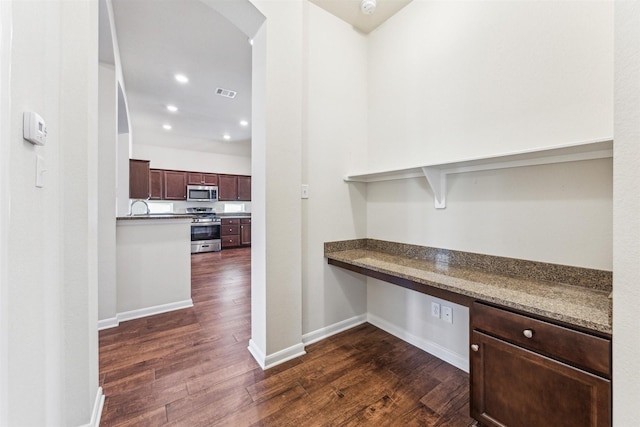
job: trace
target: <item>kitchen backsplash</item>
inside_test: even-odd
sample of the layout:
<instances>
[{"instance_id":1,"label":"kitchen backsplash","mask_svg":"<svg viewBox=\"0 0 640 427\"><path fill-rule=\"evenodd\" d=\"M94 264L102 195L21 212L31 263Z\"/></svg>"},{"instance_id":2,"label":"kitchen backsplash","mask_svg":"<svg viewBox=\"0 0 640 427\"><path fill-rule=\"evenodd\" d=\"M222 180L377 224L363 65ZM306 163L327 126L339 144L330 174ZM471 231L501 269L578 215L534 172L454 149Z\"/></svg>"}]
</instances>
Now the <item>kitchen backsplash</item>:
<instances>
[{"instance_id":1,"label":"kitchen backsplash","mask_svg":"<svg viewBox=\"0 0 640 427\"><path fill-rule=\"evenodd\" d=\"M200 202L174 201L156 201L148 200L147 202L152 213L164 213L168 212L177 213L186 213L186 208L191 207L212 207L216 213L238 213L251 212L251 202L216 202L212 203Z\"/></svg>"}]
</instances>

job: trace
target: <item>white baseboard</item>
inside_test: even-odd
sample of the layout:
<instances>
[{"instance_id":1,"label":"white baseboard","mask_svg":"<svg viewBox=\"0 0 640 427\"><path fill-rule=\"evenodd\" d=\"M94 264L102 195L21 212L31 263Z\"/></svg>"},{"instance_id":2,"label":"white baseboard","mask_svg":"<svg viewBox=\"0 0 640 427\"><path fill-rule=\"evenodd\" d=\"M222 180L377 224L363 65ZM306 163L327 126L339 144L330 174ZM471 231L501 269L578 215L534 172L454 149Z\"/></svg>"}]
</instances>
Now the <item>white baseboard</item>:
<instances>
[{"instance_id":1,"label":"white baseboard","mask_svg":"<svg viewBox=\"0 0 640 427\"><path fill-rule=\"evenodd\" d=\"M356 316L336 323L309 333L302 335L302 341L305 346L318 342L331 336L347 330L364 323L367 322L367 314Z\"/></svg>"},{"instance_id":2,"label":"white baseboard","mask_svg":"<svg viewBox=\"0 0 640 427\"><path fill-rule=\"evenodd\" d=\"M193 307L193 302L191 298L187 300L181 301L133 310L116 314L116 318L103 319L98 322L98 330L102 330L119 326L120 322L141 318L177 310L186 308Z\"/></svg>"},{"instance_id":3,"label":"white baseboard","mask_svg":"<svg viewBox=\"0 0 640 427\"><path fill-rule=\"evenodd\" d=\"M248 350L263 370L266 370L280 364L305 354L304 344L300 343L267 356L255 343L252 339L249 342Z\"/></svg>"},{"instance_id":4,"label":"white baseboard","mask_svg":"<svg viewBox=\"0 0 640 427\"><path fill-rule=\"evenodd\" d=\"M79 427L99 427L105 399L103 392L102 387L98 387L95 400L90 422L86 424Z\"/></svg>"},{"instance_id":5,"label":"white baseboard","mask_svg":"<svg viewBox=\"0 0 640 427\"><path fill-rule=\"evenodd\" d=\"M262 351L253 340L254 339L250 339L248 349L251 354L263 370L265 369L265 359L266 359L265 355Z\"/></svg>"},{"instance_id":6,"label":"white baseboard","mask_svg":"<svg viewBox=\"0 0 640 427\"><path fill-rule=\"evenodd\" d=\"M300 343L285 349L272 354L266 356L265 361L265 370L290 360L295 358L306 354L303 343Z\"/></svg>"},{"instance_id":7,"label":"white baseboard","mask_svg":"<svg viewBox=\"0 0 640 427\"><path fill-rule=\"evenodd\" d=\"M117 315L116 317L109 318L107 319L99 320L98 325L98 331L111 328L119 326L119 323Z\"/></svg>"},{"instance_id":8,"label":"white baseboard","mask_svg":"<svg viewBox=\"0 0 640 427\"><path fill-rule=\"evenodd\" d=\"M373 325L411 344L456 367L468 373L469 371L469 361L464 357L447 349L432 341L416 336L401 328L375 315L367 313L367 321Z\"/></svg>"}]
</instances>

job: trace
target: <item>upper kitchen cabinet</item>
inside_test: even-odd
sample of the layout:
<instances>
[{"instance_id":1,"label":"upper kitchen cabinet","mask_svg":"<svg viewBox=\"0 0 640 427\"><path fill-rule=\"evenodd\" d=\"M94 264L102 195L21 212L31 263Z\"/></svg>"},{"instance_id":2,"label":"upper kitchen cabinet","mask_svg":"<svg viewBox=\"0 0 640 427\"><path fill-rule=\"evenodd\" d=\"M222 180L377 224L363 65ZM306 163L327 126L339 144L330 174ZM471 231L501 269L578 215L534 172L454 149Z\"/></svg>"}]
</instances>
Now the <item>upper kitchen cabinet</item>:
<instances>
[{"instance_id":1,"label":"upper kitchen cabinet","mask_svg":"<svg viewBox=\"0 0 640 427\"><path fill-rule=\"evenodd\" d=\"M146 160L142 160L130 159L129 164L129 198L134 199L148 199L150 195L149 175L150 167L150 162Z\"/></svg>"},{"instance_id":2,"label":"upper kitchen cabinet","mask_svg":"<svg viewBox=\"0 0 640 427\"><path fill-rule=\"evenodd\" d=\"M238 194L238 185L237 176L233 175L218 175L218 199L221 201L233 201L237 200Z\"/></svg>"},{"instance_id":3,"label":"upper kitchen cabinet","mask_svg":"<svg viewBox=\"0 0 640 427\"><path fill-rule=\"evenodd\" d=\"M187 178L187 172L164 170L163 173L164 195L164 200L186 200L187 196L186 192Z\"/></svg>"},{"instance_id":4,"label":"upper kitchen cabinet","mask_svg":"<svg viewBox=\"0 0 640 427\"><path fill-rule=\"evenodd\" d=\"M251 201L251 176L238 176L238 195L237 200L242 201Z\"/></svg>"},{"instance_id":5,"label":"upper kitchen cabinet","mask_svg":"<svg viewBox=\"0 0 640 427\"><path fill-rule=\"evenodd\" d=\"M157 169L151 169L149 173L150 197L151 200L162 200L164 196L164 171Z\"/></svg>"},{"instance_id":6,"label":"upper kitchen cabinet","mask_svg":"<svg viewBox=\"0 0 640 427\"><path fill-rule=\"evenodd\" d=\"M218 175L218 197L220 201L251 201L251 176L222 175Z\"/></svg>"},{"instance_id":7,"label":"upper kitchen cabinet","mask_svg":"<svg viewBox=\"0 0 640 427\"><path fill-rule=\"evenodd\" d=\"M218 185L218 174L203 173L193 172L187 172L187 183L190 185L214 185L212 186Z\"/></svg>"}]
</instances>

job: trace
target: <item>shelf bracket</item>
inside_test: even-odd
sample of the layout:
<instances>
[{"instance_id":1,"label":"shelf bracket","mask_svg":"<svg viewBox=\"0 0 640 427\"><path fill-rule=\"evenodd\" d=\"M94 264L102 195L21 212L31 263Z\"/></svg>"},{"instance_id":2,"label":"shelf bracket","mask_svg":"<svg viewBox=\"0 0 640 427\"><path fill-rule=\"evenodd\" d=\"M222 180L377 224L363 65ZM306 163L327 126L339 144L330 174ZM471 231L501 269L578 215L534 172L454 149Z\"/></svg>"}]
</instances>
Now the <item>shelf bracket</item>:
<instances>
[{"instance_id":1,"label":"shelf bracket","mask_svg":"<svg viewBox=\"0 0 640 427\"><path fill-rule=\"evenodd\" d=\"M446 172L441 169L433 167L422 167L422 170L434 195L434 204L436 209L442 209L446 208Z\"/></svg>"}]
</instances>

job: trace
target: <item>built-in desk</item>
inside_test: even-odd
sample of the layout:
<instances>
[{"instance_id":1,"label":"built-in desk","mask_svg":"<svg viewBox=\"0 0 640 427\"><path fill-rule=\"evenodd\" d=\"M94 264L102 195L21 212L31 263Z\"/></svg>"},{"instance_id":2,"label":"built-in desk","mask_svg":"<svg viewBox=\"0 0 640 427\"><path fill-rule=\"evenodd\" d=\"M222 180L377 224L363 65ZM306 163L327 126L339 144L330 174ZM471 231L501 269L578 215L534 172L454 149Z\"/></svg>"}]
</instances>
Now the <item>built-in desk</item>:
<instances>
[{"instance_id":1,"label":"built-in desk","mask_svg":"<svg viewBox=\"0 0 640 427\"><path fill-rule=\"evenodd\" d=\"M521 425L554 425L560 418L565 426L578 427L586 426L611 427L611 294L612 276L611 272L461 252L368 239L325 243L325 254L330 264L469 307L470 311L470 415L484 425L491 427Z\"/></svg>"},{"instance_id":2,"label":"built-in desk","mask_svg":"<svg viewBox=\"0 0 640 427\"><path fill-rule=\"evenodd\" d=\"M612 272L484 255L368 239L353 240L325 243L325 256L330 264L469 307L473 301L487 302L607 336L611 336L611 308Z\"/></svg>"}]
</instances>

